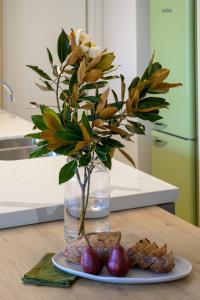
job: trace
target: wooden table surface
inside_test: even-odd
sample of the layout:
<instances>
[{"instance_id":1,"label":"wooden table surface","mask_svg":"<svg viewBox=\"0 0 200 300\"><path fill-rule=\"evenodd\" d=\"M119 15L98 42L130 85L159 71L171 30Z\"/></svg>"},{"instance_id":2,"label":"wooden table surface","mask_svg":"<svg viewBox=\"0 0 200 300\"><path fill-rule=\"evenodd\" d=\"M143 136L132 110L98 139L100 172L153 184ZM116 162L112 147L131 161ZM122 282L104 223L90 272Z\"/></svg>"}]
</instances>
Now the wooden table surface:
<instances>
[{"instance_id":1,"label":"wooden table surface","mask_svg":"<svg viewBox=\"0 0 200 300\"><path fill-rule=\"evenodd\" d=\"M102 283L79 278L71 288L60 288L40 287L28 285L24 285L21 281L23 274L36 264L45 253L50 252L56 252L64 248L63 227L63 221L53 222L10 229L5 229L0 231L0 300L51 300L55 299L64 300L70 300L79 299L83 300L98 299L105 300L103 299L115 300L119 299L152 300L181 300L185 299L192 300L200 300L200 229L187 223L165 211L157 207L150 207L146 208L117 212L111 214L113 230L121 230L122 234L122 242L135 241L142 238L147 237L151 240L155 240L158 244L167 243L168 247L172 249L175 255L181 256L189 260L193 266L193 270L191 274L185 278L174 282L158 284L132 285L122 285Z\"/></svg>"}]
</instances>

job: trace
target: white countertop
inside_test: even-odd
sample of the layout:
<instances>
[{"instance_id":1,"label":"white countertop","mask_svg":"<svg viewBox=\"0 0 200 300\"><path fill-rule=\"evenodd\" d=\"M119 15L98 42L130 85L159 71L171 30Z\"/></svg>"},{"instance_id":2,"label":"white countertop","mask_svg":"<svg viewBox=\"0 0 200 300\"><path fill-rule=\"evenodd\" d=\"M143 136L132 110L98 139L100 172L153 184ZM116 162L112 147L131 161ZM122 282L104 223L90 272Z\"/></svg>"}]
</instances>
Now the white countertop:
<instances>
[{"instance_id":1,"label":"white countertop","mask_svg":"<svg viewBox=\"0 0 200 300\"><path fill-rule=\"evenodd\" d=\"M49 157L12 161L0 161L0 228L10 227L36 223L54 220L63 219L64 185L58 186L58 174L60 169L66 162L66 157L58 156L56 157ZM118 161L113 159L113 165L111 173L111 211L133 208L166 203L175 202L178 196L178 188Z\"/></svg>"},{"instance_id":2,"label":"white countertop","mask_svg":"<svg viewBox=\"0 0 200 300\"><path fill-rule=\"evenodd\" d=\"M4 110L0 109L0 140L2 139L6 139L18 137L22 137L27 134L33 131L33 123L26 120L20 117L10 113Z\"/></svg>"}]
</instances>

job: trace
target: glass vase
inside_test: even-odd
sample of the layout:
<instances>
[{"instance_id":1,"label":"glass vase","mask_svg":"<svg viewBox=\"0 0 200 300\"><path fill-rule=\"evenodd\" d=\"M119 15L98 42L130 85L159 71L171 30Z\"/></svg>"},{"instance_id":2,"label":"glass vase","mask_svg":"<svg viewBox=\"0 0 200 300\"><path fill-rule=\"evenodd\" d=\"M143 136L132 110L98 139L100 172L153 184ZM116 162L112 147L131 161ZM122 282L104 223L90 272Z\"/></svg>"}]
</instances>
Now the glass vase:
<instances>
[{"instance_id":1,"label":"glass vase","mask_svg":"<svg viewBox=\"0 0 200 300\"><path fill-rule=\"evenodd\" d=\"M110 229L109 215L110 211L109 207L110 201L110 172L100 161L92 162L92 166L80 167L74 176L69 181L65 183L64 214L64 233L66 242L71 242L88 232L96 232L109 231Z\"/></svg>"}]
</instances>

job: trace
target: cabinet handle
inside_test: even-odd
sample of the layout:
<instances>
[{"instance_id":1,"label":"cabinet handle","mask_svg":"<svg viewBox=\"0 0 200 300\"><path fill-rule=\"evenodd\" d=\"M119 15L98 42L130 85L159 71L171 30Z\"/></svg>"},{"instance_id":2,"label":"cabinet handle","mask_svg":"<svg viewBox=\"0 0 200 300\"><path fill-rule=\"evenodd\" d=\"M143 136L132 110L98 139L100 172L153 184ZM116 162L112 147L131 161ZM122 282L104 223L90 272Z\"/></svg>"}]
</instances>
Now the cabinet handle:
<instances>
[{"instance_id":1,"label":"cabinet handle","mask_svg":"<svg viewBox=\"0 0 200 300\"><path fill-rule=\"evenodd\" d=\"M153 130L154 129L162 130L167 128L167 124L159 122L155 122L153 126Z\"/></svg>"},{"instance_id":2,"label":"cabinet handle","mask_svg":"<svg viewBox=\"0 0 200 300\"><path fill-rule=\"evenodd\" d=\"M163 140L162 140L159 138L155 136L152 136L153 145L157 147L163 147L167 145L167 142Z\"/></svg>"}]
</instances>

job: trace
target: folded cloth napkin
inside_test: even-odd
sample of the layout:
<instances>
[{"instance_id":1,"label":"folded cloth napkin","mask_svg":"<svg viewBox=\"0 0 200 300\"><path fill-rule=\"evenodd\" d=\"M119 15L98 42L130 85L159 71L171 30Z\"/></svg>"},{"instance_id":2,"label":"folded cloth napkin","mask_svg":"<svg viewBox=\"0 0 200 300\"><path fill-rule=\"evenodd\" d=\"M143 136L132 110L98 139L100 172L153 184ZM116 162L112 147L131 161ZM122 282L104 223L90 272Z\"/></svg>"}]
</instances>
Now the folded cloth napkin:
<instances>
[{"instance_id":1,"label":"folded cloth napkin","mask_svg":"<svg viewBox=\"0 0 200 300\"><path fill-rule=\"evenodd\" d=\"M40 261L37 265L33 267L30 271L26 273L22 279L22 281L26 284L42 285L54 287L64 287L62 288L70 287L77 277L59 270L55 267L54 266L51 259L54 254L55 253L47 253Z\"/></svg>"}]
</instances>

